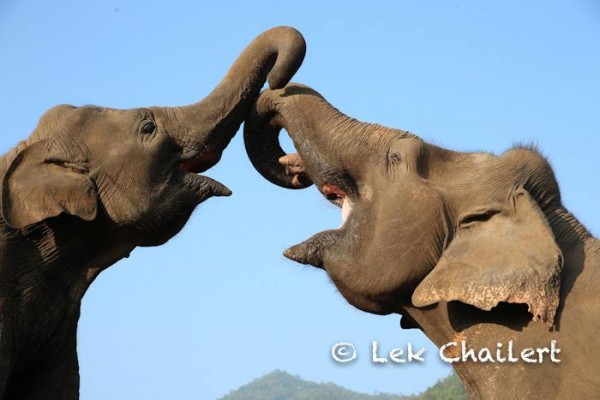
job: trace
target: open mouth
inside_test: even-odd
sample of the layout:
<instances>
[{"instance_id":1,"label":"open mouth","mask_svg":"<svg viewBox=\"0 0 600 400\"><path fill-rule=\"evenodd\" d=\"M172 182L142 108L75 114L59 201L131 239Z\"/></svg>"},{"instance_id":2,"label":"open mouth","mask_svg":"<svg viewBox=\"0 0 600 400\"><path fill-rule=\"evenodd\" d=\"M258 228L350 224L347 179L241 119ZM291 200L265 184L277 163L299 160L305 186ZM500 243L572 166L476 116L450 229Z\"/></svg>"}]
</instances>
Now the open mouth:
<instances>
[{"instance_id":1,"label":"open mouth","mask_svg":"<svg viewBox=\"0 0 600 400\"><path fill-rule=\"evenodd\" d=\"M332 184L326 183L320 189L321 192L325 197L328 201L342 209L342 225L343 227L351 213L353 204L352 203L344 191L338 187Z\"/></svg>"},{"instance_id":2,"label":"open mouth","mask_svg":"<svg viewBox=\"0 0 600 400\"><path fill-rule=\"evenodd\" d=\"M301 243L291 247L284 252L284 256L302 264L306 264L325 269L324 255L332 248L338 246L346 234L346 229L344 229L352 211L353 203L348 195L348 192L342 189L338 186L330 183L326 183L317 187L319 190L328 201L341 208L342 214L342 225L337 229L328 230L318 233Z\"/></svg>"},{"instance_id":3,"label":"open mouth","mask_svg":"<svg viewBox=\"0 0 600 400\"><path fill-rule=\"evenodd\" d=\"M216 152L211 149L206 149L196 156L194 158L182 161L179 165L179 168L187 172L196 173L201 173L209 169L218 163L221 157L221 152Z\"/></svg>"},{"instance_id":4,"label":"open mouth","mask_svg":"<svg viewBox=\"0 0 600 400\"><path fill-rule=\"evenodd\" d=\"M219 182L211 178L198 174L206 171L218 163L221 157L222 151L214 150L210 148L206 148L198 154L189 158L181 160L177 167L181 170L187 173L186 178L194 183L201 191L205 192L202 201L208 196L228 196L232 194L231 190Z\"/></svg>"}]
</instances>

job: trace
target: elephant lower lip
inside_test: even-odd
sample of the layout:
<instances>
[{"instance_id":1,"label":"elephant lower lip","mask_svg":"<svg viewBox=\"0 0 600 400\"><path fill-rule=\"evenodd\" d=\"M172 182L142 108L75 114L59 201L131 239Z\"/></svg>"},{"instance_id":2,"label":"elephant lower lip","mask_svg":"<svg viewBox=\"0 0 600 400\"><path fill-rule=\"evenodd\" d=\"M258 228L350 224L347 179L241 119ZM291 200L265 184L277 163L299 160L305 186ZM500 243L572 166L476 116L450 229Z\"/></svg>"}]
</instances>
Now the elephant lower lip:
<instances>
[{"instance_id":1,"label":"elephant lower lip","mask_svg":"<svg viewBox=\"0 0 600 400\"><path fill-rule=\"evenodd\" d=\"M293 246L285 251L283 254L285 257L302 264L306 264L311 265L315 267L323 269L322 259L321 254L321 250L319 247L313 248L307 248L304 242L300 244Z\"/></svg>"},{"instance_id":2,"label":"elephant lower lip","mask_svg":"<svg viewBox=\"0 0 600 400\"><path fill-rule=\"evenodd\" d=\"M315 267L325 269L323 257L327 251L334 247L339 245L343 238L344 233L340 230L328 230L316 234L305 241L288 249L284 252L284 256L302 264L314 265Z\"/></svg>"},{"instance_id":3,"label":"elephant lower lip","mask_svg":"<svg viewBox=\"0 0 600 400\"><path fill-rule=\"evenodd\" d=\"M209 197L214 196L229 196L232 194L231 190L221 183L209 177L190 173L185 176L185 181L187 186L199 194L199 202L203 201Z\"/></svg>"}]
</instances>

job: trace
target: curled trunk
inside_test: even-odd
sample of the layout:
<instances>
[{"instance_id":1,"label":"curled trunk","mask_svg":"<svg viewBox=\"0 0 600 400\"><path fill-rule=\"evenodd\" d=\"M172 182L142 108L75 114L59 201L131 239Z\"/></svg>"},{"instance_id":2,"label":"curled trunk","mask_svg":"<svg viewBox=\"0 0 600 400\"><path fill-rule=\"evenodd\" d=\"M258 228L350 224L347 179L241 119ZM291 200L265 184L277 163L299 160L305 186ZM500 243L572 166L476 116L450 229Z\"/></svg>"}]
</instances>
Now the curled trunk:
<instances>
[{"instance_id":1,"label":"curled trunk","mask_svg":"<svg viewBox=\"0 0 600 400\"><path fill-rule=\"evenodd\" d=\"M214 152L217 163L221 152L235 134L245 117L251 104L256 100L266 80L272 89L280 88L286 85L302 63L306 49L305 41L298 31L289 27L276 27L263 33L253 40L240 55L222 80L207 97L195 104L174 109L180 122L189 128L183 129L181 135L174 138L184 149L184 159L187 154L196 154L208 150Z\"/></svg>"},{"instance_id":2,"label":"curled trunk","mask_svg":"<svg viewBox=\"0 0 600 400\"><path fill-rule=\"evenodd\" d=\"M343 114L327 102L320 94L309 87L297 84L289 84L285 89L264 91L250 112L245 123L244 136L246 150L253 165L260 174L272 183L286 188L295 189L304 188L311 185L313 181L320 186L328 182L331 176L343 177L351 174L355 180L360 172L356 160L380 156L381 152L394 138L413 136L407 132L388 128L379 125L360 122ZM280 145L278 136L282 128L289 133L299 154L286 154Z\"/></svg>"}]
</instances>

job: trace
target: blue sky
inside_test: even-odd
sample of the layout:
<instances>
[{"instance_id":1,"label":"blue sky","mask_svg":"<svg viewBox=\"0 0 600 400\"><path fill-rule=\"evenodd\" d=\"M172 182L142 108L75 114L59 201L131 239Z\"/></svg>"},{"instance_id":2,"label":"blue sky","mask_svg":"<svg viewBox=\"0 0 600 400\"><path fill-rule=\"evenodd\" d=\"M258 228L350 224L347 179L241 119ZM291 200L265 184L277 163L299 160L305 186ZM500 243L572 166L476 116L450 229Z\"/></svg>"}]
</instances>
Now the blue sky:
<instances>
[{"instance_id":1,"label":"blue sky","mask_svg":"<svg viewBox=\"0 0 600 400\"><path fill-rule=\"evenodd\" d=\"M277 25L292 25L303 33L309 46L304 64L294 80L314 87L340 110L359 119L408 130L435 144L457 150L502 152L517 143L536 143L555 168L566 206L596 235L600 232L600 218L597 211L600 134L600 5L594 0L562 1L380 1L376 2L274 1L181 2L137 1L7 1L0 2L0 113L3 122L0 149L3 154L31 132L41 114L58 103L103 105L118 108L189 104L203 97L215 86L246 44L262 31ZM295 264L281 256L283 250L315 233L340 224L340 211L324 201L314 188L292 192L268 184L251 167L238 134L224 154L221 162L207 173L233 189L233 197L211 199L201 205L182 232L163 247L139 249L101 275L84 298L79 334L82 399L215 399L250 380L278 368L315 381L332 381L358 391L408 393L421 391L449 372L426 337L418 332L399 330L399 315L382 317L365 314L348 305L321 271ZM371 364L367 356L371 340L378 340L383 349L411 344L428 347L425 364L399 366ZM341 340L354 342L361 354L354 364L341 366L329 359L330 346Z\"/></svg>"}]
</instances>

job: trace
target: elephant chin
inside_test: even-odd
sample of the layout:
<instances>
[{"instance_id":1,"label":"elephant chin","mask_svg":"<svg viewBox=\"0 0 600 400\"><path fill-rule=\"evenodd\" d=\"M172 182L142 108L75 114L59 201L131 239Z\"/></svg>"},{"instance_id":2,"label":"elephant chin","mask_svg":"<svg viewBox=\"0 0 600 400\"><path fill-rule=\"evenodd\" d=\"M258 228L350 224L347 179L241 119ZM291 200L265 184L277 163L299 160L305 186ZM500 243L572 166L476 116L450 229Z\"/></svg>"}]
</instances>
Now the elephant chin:
<instances>
[{"instance_id":1,"label":"elephant chin","mask_svg":"<svg viewBox=\"0 0 600 400\"><path fill-rule=\"evenodd\" d=\"M328 252L339 251L340 248L333 249L337 246L348 241L344 239L346 236L346 228L351 215L354 203L343 190L336 186L329 183L326 183L319 187L319 190L327 200L341 209L341 214L342 224L338 229L334 229L321 232L301 243L291 247L284 252L284 256L294 261L304 264L326 269L324 264L324 260ZM312 179L310 176L306 175L307 179Z\"/></svg>"},{"instance_id":2,"label":"elephant chin","mask_svg":"<svg viewBox=\"0 0 600 400\"><path fill-rule=\"evenodd\" d=\"M181 231L191 216L197 205L212 197L230 196L232 194L231 190L219 182L209 177L197 174L192 171L186 171L182 168L178 168L176 172L178 185L176 190L177 198L173 197L168 202L172 204L179 203L178 207L167 214L150 212L142 218L147 221L153 221L152 224L135 225L134 229L138 234L138 246L145 247L159 246L165 243Z\"/></svg>"},{"instance_id":3,"label":"elephant chin","mask_svg":"<svg viewBox=\"0 0 600 400\"><path fill-rule=\"evenodd\" d=\"M346 300L355 307L365 312L380 315L386 315L399 311L388 305L396 303L383 298L381 299L360 293L348 286L343 280L337 279L327 267L328 262L344 263L348 265L352 264L348 257L348 241L346 235L347 232L342 227L341 229L324 231L313 236L309 239L284 251L284 256L292 260L303 264L310 265L326 270L339 291Z\"/></svg>"},{"instance_id":4,"label":"elephant chin","mask_svg":"<svg viewBox=\"0 0 600 400\"><path fill-rule=\"evenodd\" d=\"M320 232L314 235L302 243L295 245L286 250L283 255L288 258L299 263L307 265L311 265L318 268L327 269L327 261L335 259L337 261L348 257L348 251L352 244L352 237L356 227L351 218L351 202L345 198L342 200L329 200L334 204L342 208L342 225L337 229L333 229Z\"/></svg>"}]
</instances>

